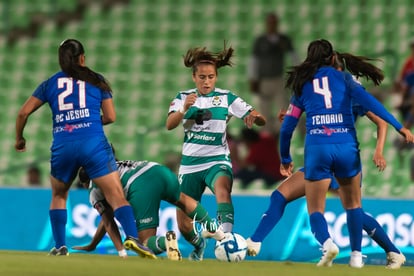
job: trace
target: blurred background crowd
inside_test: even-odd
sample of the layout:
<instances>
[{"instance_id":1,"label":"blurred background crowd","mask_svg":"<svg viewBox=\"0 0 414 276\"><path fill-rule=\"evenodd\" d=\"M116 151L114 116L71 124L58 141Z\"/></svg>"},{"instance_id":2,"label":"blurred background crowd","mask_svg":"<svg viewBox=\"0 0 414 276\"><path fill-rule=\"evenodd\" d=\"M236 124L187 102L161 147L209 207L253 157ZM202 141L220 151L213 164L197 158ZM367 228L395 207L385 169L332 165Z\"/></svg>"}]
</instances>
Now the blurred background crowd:
<instances>
[{"instance_id":1,"label":"blurred background crowd","mask_svg":"<svg viewBox=\"0 0 414 276\"><path fill-rule=\"evenodd\" d=\"M274 188L282 178L278 173L279 165L277 143L279 126L277 116L279 110L288 107L289 92L283 89L285 69L303 60L309 42L314 39L325 38L331 41L338 52L348 52L381 59L376 64L384 70L386 77L382 85L374 88L368 82L365 87L384 103L402 121L411 126L414 118L411 107L411 97L414 91L414 13L411 0L230 0L226 1L156 0L15 0L11 1L1 0L0 5L0 115L1 125L0 186L15 187L49 187L49 149L52 137L50 112L46 107L32 115L30 125L24 133L28 141L26 154L17 154L13 148L15 117L19 108L40 82L58 70L56 59L59 42L67 38L76 38L84 43L88 65L104 75L112 84L118 117L116 123L105 128L108 137L119 150L117 154L119 159L152 160L162 163L177 171L183 137L181 128L169 133L164 127L171 98L180 90L194 88L188 69L183 66L183 56L188 48L202 46L215 50L221 49L225 41L235 49L235 63L233 68L221 69L217 86L230 89L252 104L272 122L269 128L246 130L239 121L230 122L228 131L235 176L234 192L262 193ZM414 160L411 149L399 141L396 132L389 131L385 152L388 167L382 174L377 171L371 160L376 141L376 128L367 118L356 122L363 161L363 191L365 196L380 197L414 197ZM293 140L293 155L296 166L301 167L303 158L303 135L298 131Z\"/></svg>"}]
</instances>

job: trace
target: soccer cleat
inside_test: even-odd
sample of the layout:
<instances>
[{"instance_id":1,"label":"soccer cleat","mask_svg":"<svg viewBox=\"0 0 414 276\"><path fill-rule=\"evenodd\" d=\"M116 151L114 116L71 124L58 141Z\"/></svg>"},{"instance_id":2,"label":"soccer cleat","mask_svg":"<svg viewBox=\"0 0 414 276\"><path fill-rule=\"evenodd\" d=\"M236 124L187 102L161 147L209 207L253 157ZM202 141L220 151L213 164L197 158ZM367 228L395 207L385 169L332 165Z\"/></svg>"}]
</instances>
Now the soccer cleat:
<instances>
[{"instance_id":1,"label":"soccer cleat","mask_svg":"<svg viewBox=\"0 0 414 276\"><path fill-rule=\"evenodd\" d=\"M201 238L202 240L201 244L199 246L195 247L195 249L191 252L189 256L189 260L194 261L202 261L203 259L205 249L207 245L207 240L203 238Z\"/></svg>"},{"instance_id":2,"label":"soccer cleat","mask_svg":"<svg viewBox=\"0 0 414 276\"><path fill-rule=\"evenodd\" d=\"M260 251L261 247L261 242L256 242L252 241L250 237L247 240L246 238L247 248L247 254L248 256L252 256L254 257L258 255Z\"/></svg>"},{"instance_id":3,"label":"soccer cleat","mask_svg":"<svg viewBox=\"0 0 414 276\"><path fill-rule=\"evenodd\" d=\"M58 249L57 249L54 247L52 248L48 254L48 255L53 256L67 256L69 255L68 248L66 246L62 246Z\"/></svg>"},{"instance_id":4,"label":"soccer cleat","mask_svg":"<svg viewBox=\"0 0 414 276\"><path fill-rule=\"evenodd\" d=\"M168 231L165 236L166 240L166 250L168 259L176 261L182 260L182 255L178 247L177 239L176 238L176 233L173 231Z\"/></svg>"},{"instance_id":5,"label":"soccer cleat","mask_svg":"<svg viewBox=\"0 0 414 276\"><path fill-rule=\"evenodd\" d=\"M123 244L126 249L128 250L132 250L139 255L144 258L154 259L158 259L157 258L153 252L152 251L152 250L141 244L137 239L130 236L128 237L127 237Z\"/></svg>"},{"instance_id":6,"label":"soccer cleat","mask_svg":"<svg viewBox=\"0 0 414 276\"><path fill-rule=\"evenodd\" d=\"M206 230L202 231L202 234L201 234L203 238L212 238L216 240L216 241L220 241L224 239L225 237L225 233L220 229L218 229L214 232L210 232Z\"/></svg>"},{"instance_id":7,"label":"soccer cleat","mask_svg":"<svg viewBox=\"0 0 414 276\"><path fill-rule=\"evenodd\" d=\"M349 265L350 267L357 268L362 268L364 266L363 257L364 257L360 251L352 251L351 254Z\"/></svg>"},{"instance_id":8,"label":"soccer cleat","mask_svg":"<svg viewBox=\"0 0 414 276\"><path fill-rule=\"evenodd\" d=\"M404 264L406 260L405 256L401 253L392 252L388 252L387 255L387 263L386 268L391 269L398 269Z\"/></svg>"},{"instance_id":9,"label":"soccer cleat","mask_svg":"<svg viewBox=\"0 0 414 276\"><path fill-rule=\"evenodd\" d=\"M332 266L333 261L339 252L339 250L335 243L333 242L331 238L328 238L324 243L322 248L323 254L320 260L317 264L318 267L323 266L328 267Z\"/></svg>"}]
</instances>

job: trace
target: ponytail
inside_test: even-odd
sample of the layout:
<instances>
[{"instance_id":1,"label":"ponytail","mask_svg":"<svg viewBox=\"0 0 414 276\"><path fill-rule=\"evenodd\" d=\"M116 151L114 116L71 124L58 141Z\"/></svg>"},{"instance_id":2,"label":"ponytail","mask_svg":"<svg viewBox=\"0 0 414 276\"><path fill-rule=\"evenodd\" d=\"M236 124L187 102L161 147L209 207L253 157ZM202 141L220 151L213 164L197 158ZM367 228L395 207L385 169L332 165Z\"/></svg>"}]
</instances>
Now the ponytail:
<instances>
[{"instance_id":1,"label":"ponytail","mask_svg":"<svg viewBox=\"0 0 414 276\"><path fill-rule=\"evenodd\" d=\"M60 44L59 51L59 63L62 71L69 75L70 77L87 82L98 87L102 90L112 92L112 90L109 84L104 77L95 72L89 68L85 66L81 66L79 63L79 59L80 55L84 54L84 49L82 44L78 40L72 39L67 39Z\"/></svg>"}]
</instances>

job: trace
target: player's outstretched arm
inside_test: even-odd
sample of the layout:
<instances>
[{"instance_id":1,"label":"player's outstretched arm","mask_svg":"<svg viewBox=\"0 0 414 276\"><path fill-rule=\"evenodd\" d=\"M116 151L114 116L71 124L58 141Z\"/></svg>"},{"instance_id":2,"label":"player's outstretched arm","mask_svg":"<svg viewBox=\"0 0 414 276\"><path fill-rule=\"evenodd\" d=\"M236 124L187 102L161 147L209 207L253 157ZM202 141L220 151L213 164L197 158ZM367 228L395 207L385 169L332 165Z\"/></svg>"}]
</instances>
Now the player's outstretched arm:
<instances>
[{"instance_id":1,"label":"player's outstretched arm","mask_svg":"<svg viewBox=\"0 0 414 276\"><path fill-rule=\"evenodd\" d=\"M386 167L386 161L383 155L383 151L385 143L387 133L388 125L386 122L371 112L369 110L366 114L366 115L369 119L377 125L377 141L375 150L373 158L373 162L374 162L379 171L383 171Z\"/></svg>"}]
</instances>

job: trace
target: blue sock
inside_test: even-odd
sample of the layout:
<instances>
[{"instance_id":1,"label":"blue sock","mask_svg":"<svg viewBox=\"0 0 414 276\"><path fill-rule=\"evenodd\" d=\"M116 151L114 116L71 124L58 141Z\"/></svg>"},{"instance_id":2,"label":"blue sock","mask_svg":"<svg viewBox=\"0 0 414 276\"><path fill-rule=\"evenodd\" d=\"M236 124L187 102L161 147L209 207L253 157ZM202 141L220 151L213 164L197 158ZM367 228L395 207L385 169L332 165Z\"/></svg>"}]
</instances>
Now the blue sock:
<instances>
[{"instance_id":1,"label":"blue sock","mask_svg":"<svg viewBox=\"0 0 414 276\"><path fill-rule=\"evenodd\" d=\"M310 215L310 222L311 230L318 242L322 245L323 245L326 240L331 237L330 236L328 230L327 223L325 218L323 214L319 212L315 212Z\"/></svg>"},{"instance_id":2,"label":"blue sock","mask_svg":"<svg viewBox=\"0 0 414 276\"><path fill-rule=\"evenodd\" d=\"M115 210L114 211L114 215L115 217L120 223L121 224L126 236L130 236L136 238L138 237L137 229L133 213L133 209L130 205L126 205L120 207Z\"/></svg>"},{"instance_id":3,"label":"blue sock","mask_svg":"<svg viewBox=\"0 0 414 276\"><path fill-rule=\"evenodd\" d=\"M268 235L278 222L284 213L285 207L287 204L285 197L276 189L272 194L270 200L270 204L267 210L263 215L253 235L251 236L251 240L255 242L262 242L267 235Z\"/></svg>"},{"instance_id":4,"label":"blue sock","mask_svg":"<svg viewBox=\"0 0 414 276\"><path fill-rule=\"evenodd\" d=\"M347 218L347 225L349 234L350 242L350 246L352 251L361 251L362 234L363 218L363 213L362 208L357 208L353 209L348 209L346 210Z\"/></svg>"},{"instance_id":5,"label":"blue sock","mask_svg":"<svg viewBox=\"0 0 414 276\"><path fill-rule=\"evenodd\" d=\"M66 236L67 211L66 209L65 209L53 209L49 210L49 215L51 224L52 232L55 242L55 248L58 249L62 246L66 244L65 240Z\"/></svg>"},{"instance_id":6,"label":"blue sock","mask_svg":"<svg viewBox=\"0 0 414 276\"><path fill-rule=\"evenodd\" d=\"M363 215L363 228L372 239L382 248L383 248L386 253L391 252L400 253L400 252L392 242L384 230L378 222L371 216L365 213Z\"/></svg>"}]
</instances>

